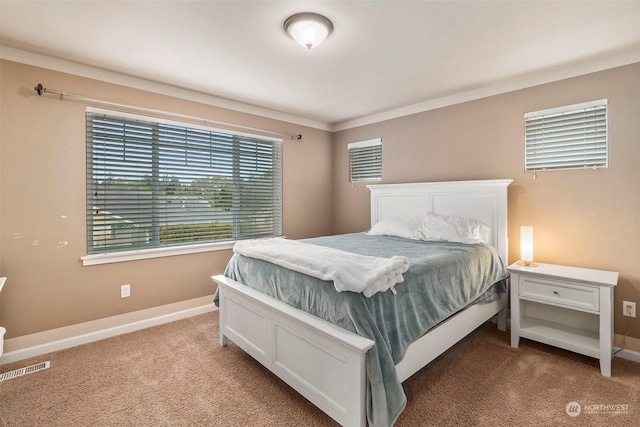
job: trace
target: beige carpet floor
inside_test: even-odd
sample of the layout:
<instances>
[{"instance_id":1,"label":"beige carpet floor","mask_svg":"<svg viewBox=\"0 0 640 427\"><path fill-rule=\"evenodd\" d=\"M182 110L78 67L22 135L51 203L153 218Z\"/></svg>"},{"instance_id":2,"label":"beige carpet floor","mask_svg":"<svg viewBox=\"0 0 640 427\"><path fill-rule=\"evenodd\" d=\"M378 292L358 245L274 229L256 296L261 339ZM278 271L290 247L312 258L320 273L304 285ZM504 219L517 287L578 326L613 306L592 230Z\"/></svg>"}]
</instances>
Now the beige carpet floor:
<instances>
[{"instance_id":1,"label":"beige carpet floor","mask_svg":"<svg viewBox=\"0 0 640 427\"><path fill-rule=\"evenodd\" d=\"M334 422L233 344L221 349L218 344L218 314L215 312L14 363L0 366L0 374L47 360L52 361L49 369L0 382L0 426L336 426ZM640 426L640 364L614 358L612 378L601 377L597 360L522 339L521 348L511 349L508 333L499 331L488 322L404 383L408 403L396 426ZM570 417L566 411L567 404L575 401L584 409L577 417Z\"/></svg>"}]
</instances>

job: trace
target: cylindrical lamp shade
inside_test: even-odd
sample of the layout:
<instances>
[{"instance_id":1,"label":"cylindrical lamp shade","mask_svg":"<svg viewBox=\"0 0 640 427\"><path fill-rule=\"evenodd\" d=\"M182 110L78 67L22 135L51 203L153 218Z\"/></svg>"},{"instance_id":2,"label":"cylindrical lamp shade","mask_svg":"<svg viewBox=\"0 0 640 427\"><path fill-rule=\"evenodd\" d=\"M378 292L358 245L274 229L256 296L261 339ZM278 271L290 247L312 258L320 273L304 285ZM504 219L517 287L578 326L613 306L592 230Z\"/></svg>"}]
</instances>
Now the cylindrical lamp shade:
<instances>
[{"instance_id":1,"label":"cylindrical lamp shade","mask_svg":"<svg viewBox=\"0 0 640 427\"><path fill-rule=\"evenodd\" d=\"M533 227L529 226L521 226L521 240L520 238L521 246L521 255L520 257L522 261L529 262L533 261Z\"/></svg>"}]
</instances>

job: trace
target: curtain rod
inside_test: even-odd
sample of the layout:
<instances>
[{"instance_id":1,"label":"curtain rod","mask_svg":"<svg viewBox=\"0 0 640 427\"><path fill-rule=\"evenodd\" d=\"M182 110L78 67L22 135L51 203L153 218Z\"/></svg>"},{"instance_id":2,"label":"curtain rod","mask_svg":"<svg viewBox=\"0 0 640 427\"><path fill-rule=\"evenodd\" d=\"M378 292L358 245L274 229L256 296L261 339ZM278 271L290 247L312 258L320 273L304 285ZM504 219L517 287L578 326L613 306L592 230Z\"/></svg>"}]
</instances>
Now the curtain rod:
<instances>
[{"instance_id":1,"label":"curtain rod","mask_svg":"<svg viewBox=\"0 0 640 427\"><path fill-rule=\"evenodd\" d=\"M197 122L202 122L207 125L217 125L231 127L244 130L253 131L274 135L288 137L292 140L302 140L302 134L290 134L272 131L240 125L217 121L204 118L181 114L168 111L153 109L145 107L128 104L119 103L70 93L64 91L49 89L45 88L42 84L38 83L34 89L38 95L48 94L59 95L60 99L72 98L89 102L141 111L149 113L165 115Z\"/></svg>"}]
</instances>

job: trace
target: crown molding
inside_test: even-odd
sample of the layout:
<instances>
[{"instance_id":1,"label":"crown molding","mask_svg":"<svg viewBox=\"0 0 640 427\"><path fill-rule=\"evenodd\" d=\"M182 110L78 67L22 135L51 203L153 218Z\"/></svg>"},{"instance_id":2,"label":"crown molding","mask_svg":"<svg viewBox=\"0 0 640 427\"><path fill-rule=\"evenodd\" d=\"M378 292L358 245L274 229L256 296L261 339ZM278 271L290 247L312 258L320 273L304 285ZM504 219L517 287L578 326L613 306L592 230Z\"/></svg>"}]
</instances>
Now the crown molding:
<instances>
[{"instance_id":1,"label":"crown molding","mask_svg":"<svg viewBox=\"0 0 640 427\"><path fill-rule=\"evenodd\" d=\"M111 71L101 69L22 50L0 45L0 59L3 59L129 87L144 90L249 114L331 132L337 132L449 106L566 79L640 62L640 45L605 56L573 63L567 66L557 67L522 76L503 82L414 104L407 106L334 124L330 124L269 109L209 95Z\"/></svg>"},{"instance_id":2,"label":"crown molding","mask_svg":"<svg viewBox=\"0 0 640 427\"><path fill-rule=\"evenodd\" d=\"M156 93L249 114L326 131L332 131L332 126L326 123L277 111L198 92L123 74L52 57L5 46L0 44L0 59L6 60L97 80L105 82Z\"/></svg>"},{"instance_id":3,"label":"crown molding","mask_svg":"<svg viewBox=\"0 0 640 427\"><path fill-rule=\"evenodd\" d=\"M569 65L545 70L540 72L532 73L503 82L415 104L388 111L334 124L332 128L333 132L354 128L414 114L493 96L544 84L588 74L640 62L640 46L635 46L614 54L573 63Z\"/></svg>"}]
</instances>

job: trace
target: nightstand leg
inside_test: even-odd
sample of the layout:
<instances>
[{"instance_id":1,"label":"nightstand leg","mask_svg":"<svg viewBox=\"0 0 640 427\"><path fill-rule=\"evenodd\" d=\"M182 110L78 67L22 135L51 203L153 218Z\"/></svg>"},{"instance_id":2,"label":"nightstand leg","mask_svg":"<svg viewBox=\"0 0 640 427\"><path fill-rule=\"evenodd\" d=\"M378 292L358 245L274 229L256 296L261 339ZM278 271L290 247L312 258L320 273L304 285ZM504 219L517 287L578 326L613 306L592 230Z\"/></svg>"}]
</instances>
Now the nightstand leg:
<instances>
[{"instance_id":1,"label":"nightstand leg","mask_svg":"<svg viewBox=\"0 0 640 427\"><path fill-rule=\"evenodd\" d=\"M601 374L606 377L611 377L611 358L605 356L600 358L600 364Z\"/></svg>"},{"instance_id":2,"label":"nightstand leg","mask_svg":"<svg viewBox=\"0 0 640 427\"><path fill-rule=\"evenodd\" d=\"M507 314L508 310L509 309L505 308L498 313L498 322L497 324L498 330L502 331L506 331L507 329Z\"/></svg>"},{"instance_id":3,"label":"nightstand leg","mask_svg":"<svg viewBox=\"0 0 640 427\"><path fill-rule=\"evenodd\" d=\"M511 346L516 349L519 345L520 334L519 336L521 315L520 313L521 307L519 297L519 275L517 274L511 273L510 286L510 302L511 322L510 326L511 330Z\"/></svg>"},{"instance_id":4,"label":"nightstand leg","mask_svg":"<svg viewBox=\"0 0 640 427\"><path fill-rule=\"evenodd\" d=\"M600 366L602 375L606 377L611 377L611 363L613 354L613 324L612 320L613 308L613 288L601 288L600 293L600 317L599 338Z\"/></svg>"},{"instance_id":5,"label":"nightstand leg","mask_svg":"<svg viewBox=\"0 0 640 427\"><path fill-rule=\"evenodd\" d=\"M514 348L518 348L519 344L519 336L516 332L515 334L512 328L511 337L511 346Z\"/></svg>"}]
</instances>

